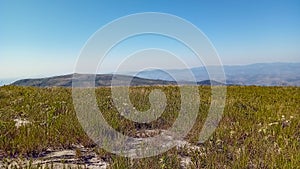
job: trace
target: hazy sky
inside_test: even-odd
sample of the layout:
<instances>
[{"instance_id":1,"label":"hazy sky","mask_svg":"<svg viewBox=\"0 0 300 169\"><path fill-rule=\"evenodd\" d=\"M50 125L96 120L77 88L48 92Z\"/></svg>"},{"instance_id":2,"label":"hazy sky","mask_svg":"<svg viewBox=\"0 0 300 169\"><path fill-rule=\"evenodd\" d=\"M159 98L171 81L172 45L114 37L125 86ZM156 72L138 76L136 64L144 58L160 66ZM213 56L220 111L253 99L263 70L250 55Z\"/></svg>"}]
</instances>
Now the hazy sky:
<instances>
[{"instance_id":1,"label":"hazy sky","mask_svg":"<svg viewBox=\"0 0 300 169\"><path fill-rule=\"evenodd\" d=\"M218 0L195 0L191 1L177 0L103 0L99 1L69 0L53 0L49 1L27 0L0 0L0 79L47 76L72 73L80 50L91 35L100 28L113 20L126 15L143 12L161 12L176 15L187 20L195 25L206 34L217 50L223 63L227 65L238 64L247 64L261 62L300 62L300 0L293 0ZM133 38L130 43L123 44L123 48L137 49L135 45L141 47L158 47L179 49L178 45L162 38L148 36L141 39ZM122 45L111 53L102 70L107 72L113 71L111 65L123 56ZM189 60L189 53L184 48L181 51L186 60ZM147 57L151 61L151 56Z\"/></svg>"}]
</instances>

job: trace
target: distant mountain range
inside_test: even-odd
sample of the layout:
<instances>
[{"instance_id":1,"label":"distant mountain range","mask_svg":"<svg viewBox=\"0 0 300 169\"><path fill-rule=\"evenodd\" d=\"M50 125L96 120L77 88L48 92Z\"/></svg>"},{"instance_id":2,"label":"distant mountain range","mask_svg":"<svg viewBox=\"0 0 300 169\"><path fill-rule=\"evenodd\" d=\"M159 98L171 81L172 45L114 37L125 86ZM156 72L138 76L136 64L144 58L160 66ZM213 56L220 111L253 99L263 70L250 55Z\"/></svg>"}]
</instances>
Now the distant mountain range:
<instances>
[{"instance_id":1,"label":"distant mountain range","mask_svg":"<svg viewBox=\"0 0 300 169\"><path fill-rule=\"evenodd\" d=\"M259 63L261 64L256 64L236 66L223 66L226 77L226 85L250 85L267 86L300 86L300 63ZM131 75L123 75L101 74L96 75L95 82L95 86L110 86L111 84L112 78L114 78L114 85L121 86L126 85L128 81L132 79L130 85L134 86L155 85L173 85L178 83L168 74L162 70L150 70L137 73L128 73ZM198 85L225 85L225 84L216 81L210 80L205 67L197 67L189 70L185 69L169 70L165 70L169 73L176 76L176 80L183 84L191 84L190 79L186 79L186 73L191 71L194 75ZM25 79L14 82L12 85L23 86L27 86L50 87L54 86L71 87L72 83L73 74L68 75L58 76L48 78L30 79ZM83 81L89 81L87 80L95 76L93 75L75 74ZM213 65L209 68L215 68ZM134 76L131 74L137 74Z\"/></svg>"},{"instance_id":2,"label":"distant mountain range","mask_svg":"<svg viewBox=\"0 0 300 169\"><path fill-rule=\"evenodd\" d=\"M130 86L143 86L166 85L175 85L178 83L174 81L158 80L148 79L137 77L125 75L102 74L97 74L95 80L95 85L96 87L103 86L111 86L112 82L112 79L114 79L114 86L124 86L128 85L127 82L130 82ZM82 84L85 86L90 86L89 84L90 80L94 78L94 75L84 74L77 74L73 76L75 74L68 74L70 75L56 76L47 78L31 79L27 79L19 80L13 83L12 84L12 85L21 86L25 86L48 87L55 87L53 86L62 87L72 87L72 81L73 77L75 77L75 81L76 80L80 79ZM199 82L196 84L201 85L225 85L223 84L215 81L205 80L206 81ZM180 84L191 84L193 83L187 82L183 82Z\"/></svg>"},{"instance_id":3,"label":"distant mountain range","mask_svg":"<svg viewBox=\"0 0 300 169\"><path fill-rule=\"evenodd\" d=\"M226 78L226 84L247 85L270 86L300 86L300 63L259 63L257 64L246 65L232 66L223 66L224 71ZM209 77L205 67L197 67L189 70L187 69L181 69L165 70L176 77L178 81L183 80L188 81L192 79L186 79L185 75L190 71L194 74L196 81L200 82L209 79ZM161 70L149 70L140 72L135 75L142 78L155 79L166 80L170 81L174 80L170 75L165 72ZM210 66L211 70L217 67L215 66Z\"/></svg>"},{"instance_id":4,"label":"distant mountain range","mask_svg":"<svg viewBox=\"0 0 300 169\"><path fill-rule=\"evenodd\" d=\"M128 84L125 82L131 81L130 85L134 86L149 85L171 85L176 84L176 82L160 80L156 80L146 79L138 77L134 77L126 75L122 75L102 74L98 74L95 78L95 85L96 87L101 86L111 86L111 82L114 77L115 82L114 85L118 86L122 86ZM12 85L21 86L27 86L48 87L56 86L67 87L72 87L72 84L73 74L69 74L69 75L58 76L46 78L34 79L25 79L14 82ZM80 79L82 84L87 83L89 82L91 78L94 78L94 75L84 74L76 74L76 76L75 77Z\"/></svg>"},{"instance_id":5,"label":"distant mountain range","mask_svg":"<svg viewBox=\"0 0 300 169\"><path fill-rule=\"evenodd\" d=\"M11 79L0 79L0 86L7 85L16 80L15 78Z\"/></svg>"}]
</instances>

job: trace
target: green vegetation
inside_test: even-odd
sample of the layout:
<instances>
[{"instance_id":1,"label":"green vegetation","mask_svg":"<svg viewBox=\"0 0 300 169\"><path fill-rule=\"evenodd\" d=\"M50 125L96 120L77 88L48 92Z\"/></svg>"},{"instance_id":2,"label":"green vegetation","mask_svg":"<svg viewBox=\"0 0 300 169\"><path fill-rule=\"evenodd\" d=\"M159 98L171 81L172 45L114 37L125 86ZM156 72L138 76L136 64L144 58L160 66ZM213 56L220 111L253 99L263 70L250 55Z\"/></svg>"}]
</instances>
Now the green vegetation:
<instances>
[{"instance_id":1,"label":"green vegetation","mask_svg":"<svg viewBox=\"0 0 300 169\"><path fill-rule=\"evenodd\" d=\"M180 168L182 158L189 157L191 161L188 168L296 168L300 166L300 87L279 87L231 86L227 88L227 98L223 118L214 134L203 144L197 144L198 137L210 105L210 87L200 87L201 104L197 122L186 138L192 145L198 145L196 149L190 149L186 147L174 148L163 154L149 158L133 160L111 154L96 146L86 135L78 122L73 106L70 88L44 88L5 86L0 88L0 160L4 161L14 158L38 158L49 148L56 150L63 149L72 149L76 144L93 149L99 157L109 162L111 168ZM172 86L132 87L130 91L130 98L137 110L146 110L150 108L148 96L151 90L159 88L165 92L168 103L165 111L160 118L148 124L141 124L130 121L122 117L114 107L111 97L111 88L96 88L98 105L108 123L117 130L127 135L136 136L137 132L149 129L168 129L175 120L180 109L180 92L178 87ZM26 121L25 125L15 126L18 121ZM76 158L82 158L81 152L76 150Z\"/></svg>"}]
</instances>

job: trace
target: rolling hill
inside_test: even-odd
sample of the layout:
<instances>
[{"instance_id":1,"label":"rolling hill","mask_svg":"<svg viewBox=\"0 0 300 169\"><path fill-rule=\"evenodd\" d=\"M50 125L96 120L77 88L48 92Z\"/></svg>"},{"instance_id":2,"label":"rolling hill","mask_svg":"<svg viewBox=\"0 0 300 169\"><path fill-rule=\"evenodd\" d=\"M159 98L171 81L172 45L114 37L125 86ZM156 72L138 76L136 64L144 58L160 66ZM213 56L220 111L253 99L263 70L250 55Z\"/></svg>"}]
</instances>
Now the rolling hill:
<instances>
[{"instance_id":1,"label":"rolling hill","mask_svg":"<svg viewBox=\"0 0 300 169\"><path fill-rule=\"evenodd\" d=\"M113 78L114 78L115 82L114 85L118 86L122 86L127 84L125 83L131 80L130 86L142 86L163 85L173 85L177 83L173 81L158 80L154 80L137 77L130 76L124 75L102 74L97 74L95 80L95 85L96 87L103 86L110 86ZM26 86L47 87L51 87L55 86L60 87L72 87L72 82L73 74L69 74L69 75L58 76L45 78L33 79L27 79L19 80L13 83L12 84L12 85L19 86ZM76 77L79 78L84 84L85 80L87 83L90 79L94 78L94 75L86 74L76 74L75 78Z\"/></svg>"},{"instance_id":2,"label":"rolling hill","mask_svg":"<svg viewBox=\"0 0 300 169\"><path fill-rule=\"evenodd\" d=\"M95 85L96 87L105 86L111 86L113 77L114 79L114 86L124 86L128 85L127 82L130 81L130 86L144 86L167 85L175 85L178 83L174 81L163 80L159 80L149 79L132 76L124 75L102 74L97 74L95 80ZM57 76L45 78L31 79L25 79L19 80L13 83L12 84L12 85L19 86L24 86L47 87L72 87L72 82L73 74L68 74L70 75ZM86 85L84 86L89 86L89 80L94 78L94 75L86 74L76 74L75 79L76 81L76 78L81 80L83 85L86 83ZM198 82L197 81L197 85L207 86L208 85L225 85L221 83L211 80L206 80ZM187 81L183 81L179 83L188 85L193 83Z\"/></svg>"}]
</instances>

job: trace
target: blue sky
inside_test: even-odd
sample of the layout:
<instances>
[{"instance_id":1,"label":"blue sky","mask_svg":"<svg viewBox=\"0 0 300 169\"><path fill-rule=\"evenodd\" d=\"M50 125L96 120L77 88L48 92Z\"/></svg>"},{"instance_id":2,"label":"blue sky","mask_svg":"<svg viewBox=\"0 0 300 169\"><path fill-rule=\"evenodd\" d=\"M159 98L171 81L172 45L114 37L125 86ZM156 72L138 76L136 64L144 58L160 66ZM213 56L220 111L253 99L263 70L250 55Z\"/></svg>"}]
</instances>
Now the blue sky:
<instances>
[{"instance_id":1,"label":"blue sky","mask_svg":"<svg viewBox=\"0 0 300 169\"><path fill-rule=\"evenodd\" d=\"M227 65L248 64L262 62L300 62L300 1L296 0L222 0L196 0L192 1L176 0L109 0L93 1L53 0L49 1L27 0L0 0L0 79L47 76L72 73L80 50L91 35L100 28L113 20L126 15L143 12L161 12L176 15L194 24L207 35L217 50L223 64ZM113 54L105 66L105 72L113 71L109 63L114 61ZM138 39L131 42L126 47L134 49L134 45L140 44ZM157 37L147 37L143 39L151 42L160 41ZM123 54L121 50L115 52L119 57ZM141 47L151 47L151 43L146 45ZM161 39L162 48L165 40ZM177 48L176 44L172 47Z\"/></svg>"}]
</instances>

